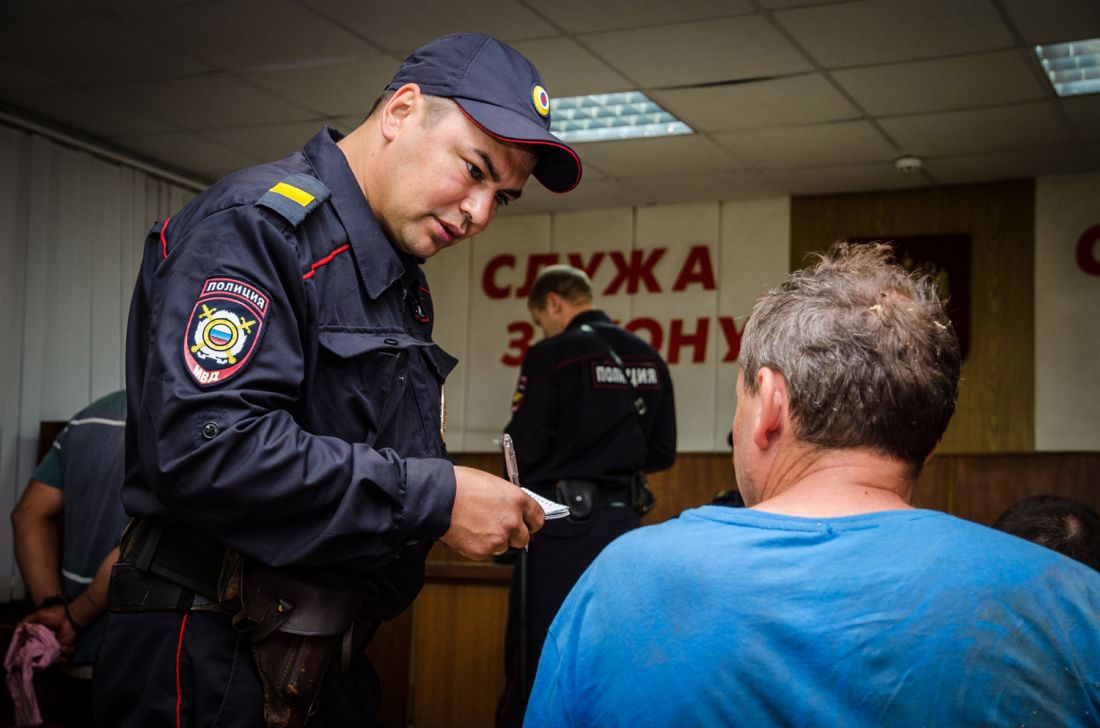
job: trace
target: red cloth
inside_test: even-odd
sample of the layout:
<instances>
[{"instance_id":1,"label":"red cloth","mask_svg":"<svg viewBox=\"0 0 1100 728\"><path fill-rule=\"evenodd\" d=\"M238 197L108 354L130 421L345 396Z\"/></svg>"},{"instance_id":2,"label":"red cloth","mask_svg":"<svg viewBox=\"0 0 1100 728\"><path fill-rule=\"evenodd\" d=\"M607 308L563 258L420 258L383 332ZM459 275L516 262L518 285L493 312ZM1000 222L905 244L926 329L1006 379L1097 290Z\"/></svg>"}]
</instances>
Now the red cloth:
<instances>
[{"instance_id":1,"label":"red cloth","mask_svg":"<svg viewBox=\"0 0 1100 728\"><path fill-rule=\"evenodd\" d=\"M33 685L34 672L49 667L60 655L60 645L53 631L41 624L24 622L16 627L5 658L4 666L7 671L7 685L13 700L17 725L27 725L40 724L42 720L36 694Z\"/></svg>"}]
</instances>

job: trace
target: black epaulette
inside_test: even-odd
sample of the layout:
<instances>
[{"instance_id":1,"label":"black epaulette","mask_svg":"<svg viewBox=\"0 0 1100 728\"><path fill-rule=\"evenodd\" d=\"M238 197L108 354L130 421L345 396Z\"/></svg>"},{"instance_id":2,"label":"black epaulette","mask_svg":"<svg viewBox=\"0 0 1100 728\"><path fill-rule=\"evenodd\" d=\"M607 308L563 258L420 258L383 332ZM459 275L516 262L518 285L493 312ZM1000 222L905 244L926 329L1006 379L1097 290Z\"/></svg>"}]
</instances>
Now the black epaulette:
<instances>
[{"instance_id":1,"label":"black epaulette","mask_svg":"<svg viewBox=\"0 0 1100 728\"><path fill-rule=\"evenodd\" d=\"M293 174L275 185L257 200L256 204L269 208L285 218L294 229L315 209L331 197L331 190L317 178L304 174Z\"/></svg>"}]
</instances>

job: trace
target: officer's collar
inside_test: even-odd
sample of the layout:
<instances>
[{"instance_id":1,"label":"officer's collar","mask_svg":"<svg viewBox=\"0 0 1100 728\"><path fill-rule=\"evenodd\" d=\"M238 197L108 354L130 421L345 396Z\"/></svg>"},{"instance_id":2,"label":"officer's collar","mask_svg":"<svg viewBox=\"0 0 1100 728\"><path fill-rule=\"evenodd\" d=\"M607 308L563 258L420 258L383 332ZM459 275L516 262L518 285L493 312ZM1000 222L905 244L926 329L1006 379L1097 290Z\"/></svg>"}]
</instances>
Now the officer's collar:
<instances>
[{"instance_id":1,"label":"officer's collar","mask_svg":"<svg viewBox=\"0 0 1100 728\"><path fill-rule=\"evenodd\" d=\"M567 330L576 329L585 324L600 323L612 323L611 319L602 310L593 308L579 313L572 318L566 328Z\"/></svg>"},{"instance_id":2,"label":"officer's collar","mask_svg":"<svg viewBox=\"0 0 1100 728\"><path fill-rule=\"evenodd\" d=\"M406 272L406 263L393 247L374 215L343 153L336 144L344 135L326 126L305 145L304 153L321 179L332 191L332 203L345 229L368 294L372 299L378 297Z\"/></svg>"}]
</instances>

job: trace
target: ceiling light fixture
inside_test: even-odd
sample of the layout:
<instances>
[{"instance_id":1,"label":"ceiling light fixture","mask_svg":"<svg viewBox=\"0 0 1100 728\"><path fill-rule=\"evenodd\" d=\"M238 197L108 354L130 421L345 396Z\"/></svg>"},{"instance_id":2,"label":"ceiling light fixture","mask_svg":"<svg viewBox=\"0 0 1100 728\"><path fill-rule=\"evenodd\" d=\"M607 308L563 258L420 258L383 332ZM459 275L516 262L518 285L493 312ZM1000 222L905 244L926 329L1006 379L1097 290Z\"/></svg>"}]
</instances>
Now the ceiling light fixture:
<instances>
[{"instance_id":1,"label":"ceiling light fixture","mask_svg":"<svg viewBox=\"0 0 1100 728\"><path fill-rule=\"evenodd\" d=\"M555 98L551 100L552 118L551 131L564 141L572 143L615 140L688 134L695 133L692 129L640 91L623 92Z\"/></svg>"},{"instance_id":2,"label":"ceiling light fixture","mask_svg":"<svg viewBox=\"0 0 1100 728\"><path fill-rule=\"evenodd\" d=\"M1056 44L1035 46L1035 53L1049 78L1057 94L1061 97L1094 93L1100 93L1100 38L1096 38Z\"/></svg>"}]
</instances>

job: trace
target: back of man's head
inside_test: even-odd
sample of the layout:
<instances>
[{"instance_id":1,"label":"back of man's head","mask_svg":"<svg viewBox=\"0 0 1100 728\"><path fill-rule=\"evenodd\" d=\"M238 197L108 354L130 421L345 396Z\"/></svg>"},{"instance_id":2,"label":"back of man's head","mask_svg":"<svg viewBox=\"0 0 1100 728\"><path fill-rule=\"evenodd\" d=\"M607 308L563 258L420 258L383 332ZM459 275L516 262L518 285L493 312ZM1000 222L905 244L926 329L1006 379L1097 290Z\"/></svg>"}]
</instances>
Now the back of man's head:
<instances>
[{"instance_id":1,"label":"back of man's head","mask_svg":"<svg viewBox=\"0 0 1100 728\"><path fill-rule=\"evenodd\" d=\"M822 448L868 448L911 464L915 475L942 436L956 405L961 361L957 338L931 278L914 276L892 262L892 248L884 243L854 244L838 243L812 267L796 272L757 303L744 330L740 358L746 391L755 393L757 371L764 366L783 375L787 383L795 436L801 441Z\"/></svg>"},{"instance_id":2,"label":"back of man's head","mask_svg":"<svg viewBox=\"0 0 1100 728\"><path fill-rule=\"evenodd\" d=\"M578 305L591 302L592 298L591 282L587 274L582 270L569 265L559 264L549 266L541 271L532 285L527 301L528 309L533 311L545 308L547 299L550 293L554 293L569 302Z\"/></svg>"},{"instance_id":3,"label":"back of man's head","mask_svg":"<svg viewBox=\"0 0 1100 728\"><path fill-rule=\"evenodd\" d=\"M1067 498L1050 495L1037 495L1025 499L1008 508L992 526L997 529L1028 540L1061 553L1100 571L1100 515L1084 504Z\"/></svg>"}]
</instances>

